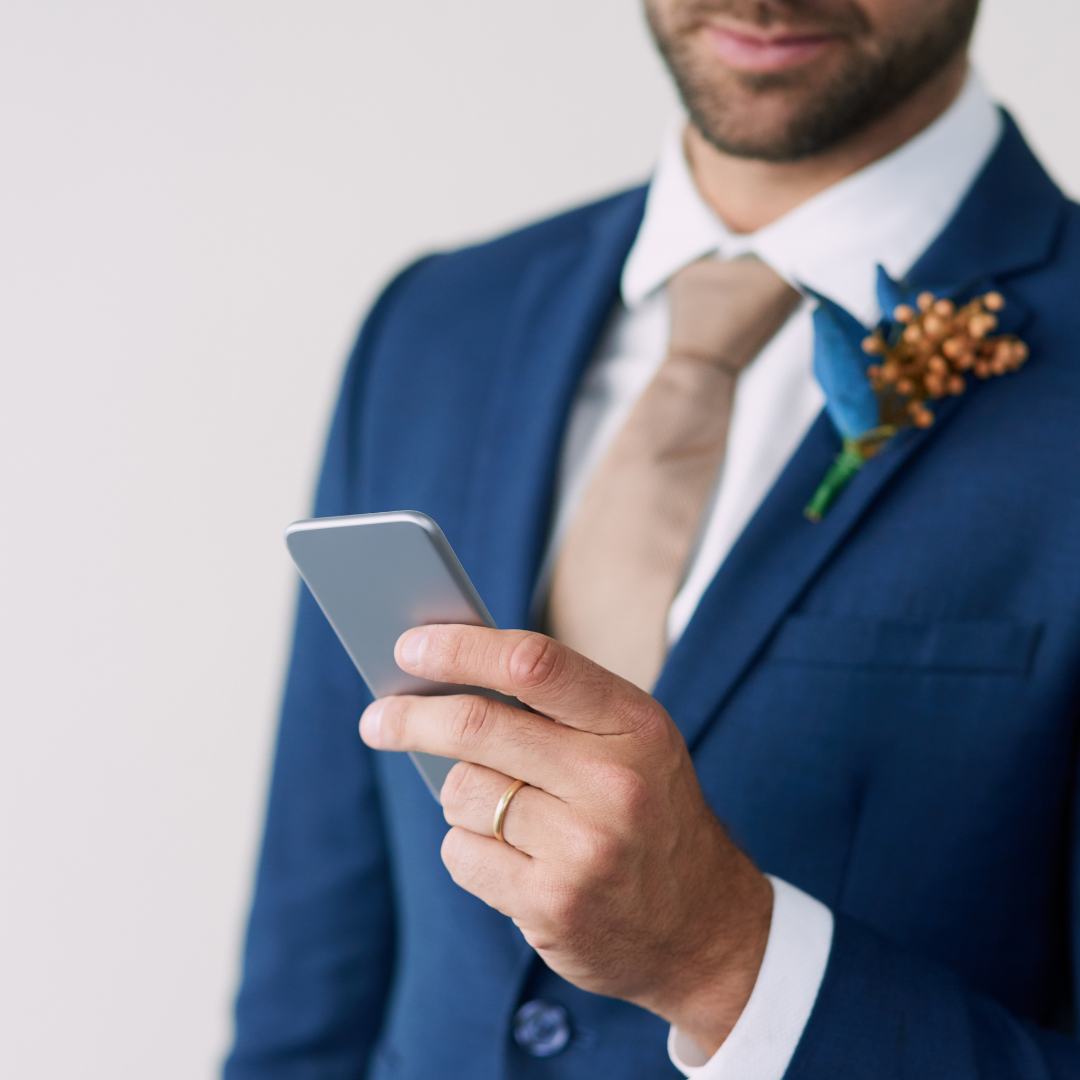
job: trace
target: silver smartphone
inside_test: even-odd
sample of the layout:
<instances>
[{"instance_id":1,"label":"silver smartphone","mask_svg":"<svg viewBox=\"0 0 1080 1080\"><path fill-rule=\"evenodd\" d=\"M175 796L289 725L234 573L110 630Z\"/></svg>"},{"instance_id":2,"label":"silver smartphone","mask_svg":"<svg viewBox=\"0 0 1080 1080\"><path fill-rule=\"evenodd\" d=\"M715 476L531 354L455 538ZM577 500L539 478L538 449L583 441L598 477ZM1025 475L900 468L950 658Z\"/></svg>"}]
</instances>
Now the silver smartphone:
<instances>
[{"instance_id":1,"label":"silver smartphone","mask_svg":"<svg viewBox=\"0 0 1080 1080\"><path fill-rule=\"evenodd\" d=\"M436 683L407 674L398 667L393 656L396 639L409 627L436 622L495 626L483 602L438 525L428 515L413 510L302 520L287 526L286 543L294 564L373 695L412 694L479 693L504 700L513 700L486 689ZM436 799L454 760L420 752L409 754Z\"/></svg>"}]
</instances>

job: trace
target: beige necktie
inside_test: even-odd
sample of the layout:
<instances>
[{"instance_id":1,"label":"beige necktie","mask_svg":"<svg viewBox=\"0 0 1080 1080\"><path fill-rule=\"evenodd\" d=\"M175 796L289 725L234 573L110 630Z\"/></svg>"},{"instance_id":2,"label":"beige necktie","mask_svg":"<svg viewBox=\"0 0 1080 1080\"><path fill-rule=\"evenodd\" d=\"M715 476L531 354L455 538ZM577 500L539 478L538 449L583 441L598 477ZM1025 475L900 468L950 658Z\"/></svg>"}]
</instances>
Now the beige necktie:
<instances>
[{"instance_id":1,"label":"beige necktie","mask_svg":"<svg viewBox=\"0 0 1080 1080\"><path fill-rule=\"evenodd\" d=\"M724 261L706 258L683 269L668 284L672 328L667 356L639 398L589 481L555 559L546 611L546 630L557 639L645 689L650 689L665 659L667 611L683 578L724 453L736 378L785 321L799 300L798 294L765 264L752 256Z\"/></svg>"}]
</instances>

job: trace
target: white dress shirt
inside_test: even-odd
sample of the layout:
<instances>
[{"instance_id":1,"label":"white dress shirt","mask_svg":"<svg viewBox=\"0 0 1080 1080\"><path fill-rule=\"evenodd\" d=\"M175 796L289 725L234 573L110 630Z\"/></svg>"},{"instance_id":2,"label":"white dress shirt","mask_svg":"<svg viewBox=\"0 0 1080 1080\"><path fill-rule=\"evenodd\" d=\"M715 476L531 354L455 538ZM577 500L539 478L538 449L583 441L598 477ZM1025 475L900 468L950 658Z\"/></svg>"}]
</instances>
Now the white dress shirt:
<instances>
[{"instance_id":1,"label":"white dress shirt","mask_svg":"<svg viewBox=\"0 0 1080 1080\"><path fill-rule=\"evenodd\" d=\"M664 358L668 333L667 282L676 271L702 256L732 257L751 251L789 281L804 283L837 301L867 325L879 319L874 270L879 262L896 278L904 275L945 225L990 154L1001 133L1002 119L973 73L946 113L900 148L827 189L753 234L733 234L707 205L694 183L683 149L684 119L669 135L650 185L643 219L623 269L619 303L578 388L561 453L553 523L533 602L537 615L546 593L554 554L591 473L635 401ZM812 372L811 310L805 302L738 378L724 461L688 571L667 615L669 644L683 632L711 578L822 408L824 398ZM774 908L764 960L749 1002L727 1040L710 1059L673 1027L667 1044L672 1062L686 1075L708 1080L781 1080L807 1022L826 969L834 922L829 908L789 884L772 877Z\"/></svg>"}]
</instances>

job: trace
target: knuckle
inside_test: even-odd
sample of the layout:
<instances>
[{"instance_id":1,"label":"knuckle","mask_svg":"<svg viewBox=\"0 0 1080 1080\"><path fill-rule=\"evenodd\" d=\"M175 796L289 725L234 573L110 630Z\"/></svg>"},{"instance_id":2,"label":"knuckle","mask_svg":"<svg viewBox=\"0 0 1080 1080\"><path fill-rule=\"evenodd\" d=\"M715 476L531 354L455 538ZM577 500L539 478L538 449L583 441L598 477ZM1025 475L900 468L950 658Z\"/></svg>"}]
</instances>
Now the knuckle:
<instances>
[{"instance_id":1,"label":"knuckle","mask_svg":"<svg viewBox=\"0 0 1080 1080\"><path fill-rule=\"evenodd\" d=\"M546 889L546 907L548 921L556 928L559 934L568 936L573 929L582 921L584 908L583 895L576 887L560 882L551 882Z\"/></svg>"},{"instance_id":2,"label":"knuckle","mask_svg":"<svg viewBox=\"0 0 1080 1080\"><path fill-rule=\"evenodd\" d=\"M653 729L653 709L636 695L621 694L616 692L609 699L608 710L617 724L620 731L636 735L648 735Z\"/></svg>"},{"instance_id":3,"label":"knuckle","mask_svg":"<svg viewBox=\"0 0 1080 1080\"><path fill-rule=\"evenodd\" d=\"M470 776L471 766L468 762L459 761L450 769L445 778L440 793L440 801L445 812L448 816L466 803L468 798L467 793L473 784Z\"/></svg>"},{"instance_id":4,"label":"knuckle","mask_svg":"<svg viewBox=\"0 0 1080 1080\"><path fill-rule=\"evenodd\" d=\"M651 787L648 780L639 773L633 770L624 770L620 777L616 789L616 796L625 811L632 817L639 817L646 811L651 801Z\"/></svg>"},{"instance_id":5,"label":"knuckle","mask_svg":"<svg viewBox=\"0 0 1080 1080\"><path fill-rule=\"evenodd\" d=\"M590 824L578 826L570 840L575 860L579 865L586 867L591 876L606 877L613 873L619 861L619 846L616 839L611 833L599 826Z\"/></svg>"},{"instance_id":6,"label":"knuckle","mask_svg":"<svg viewBox=\"0 0 1080 1080\"><path fill-rule=\"evenodd\" d=\"M661 734L669 727L675 727L669 721L665 712L656 700L650 696L634 694L616 694L612 702L612 709L620 719L623 730L644 738L651 738Z\"/></svg>"},{"instance_id":7,"label":"knuckle","mask_svg":"<svg viewBox=\"0 0 1080 1080\"><path fill-rule=\"evenodd\" d=\"M603 765L596 780L610 802L615 805L623 816L637 817L646 811L651 798L651 787L648 779L635 769L624 764L617 763Z\"/></svg>"},{"instance_id":8,"label":"knuckle","mask_svg":"<svg viewBox=\"0 0 1080 1080\"><path fill-rule=\"evenodd\" d=\"M459 695L455 703L451 727L451 734L455 742L465 746L474 745L482 740L490 725L492 712L490 700L477 695Z\"/></svg>"},{"instance_id":9,"label":"knuckle","mask_svg":"<svg viewBox=\"0 0 1080 1080\"><path fill-rule=\"evenodd\" d=\"M508 660L508 674L512 685L528 689L534 689L550 683L557 678L562 663L563 651L555 640L541 633L525 632L519 639L510 652Z\"/></svg>"},{"instance_id":10,"label":"knuckle","mask_svg":"<svg viewBox=\"0 0 1080 1080\"><path fill-rule=\"evenodd\" d=\"M457 670L466 665L469 659L469 649L465 636L458 631L444 636L443 641L443 647L442 664L445 669Z\"/></svg>"}]
</instances>

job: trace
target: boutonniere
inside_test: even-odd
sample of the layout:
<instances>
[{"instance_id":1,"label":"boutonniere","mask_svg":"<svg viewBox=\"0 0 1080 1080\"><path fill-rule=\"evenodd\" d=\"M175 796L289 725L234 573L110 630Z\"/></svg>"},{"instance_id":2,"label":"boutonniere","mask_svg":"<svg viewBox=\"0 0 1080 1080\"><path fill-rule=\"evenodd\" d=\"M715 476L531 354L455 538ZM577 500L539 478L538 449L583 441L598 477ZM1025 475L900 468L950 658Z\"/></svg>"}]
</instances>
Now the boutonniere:
<instances>
[{"instance_id":1,"label":"boutonniere","mask_svg":"<svg viewBox=\"0 0 1080 1080\"><path fill-rule=\"evenodd\" d=\"M995 290L962 299L938 296L931 292L909 293L879 266L877 286L881 310L887 314L875 328L866 327L836 303L810 289L804 289L818 303L814 315L814 372L826 396L826 410L843 440L842 448L804 510L807 519L819 521L845 486L865 464L905 428L925 428L933 425L937 400L964 393L971 378L984 379L1016 371L1028 357L1028 346L1013 334L995 333L1006 300Z\"/></svg>"}]
</instances>

